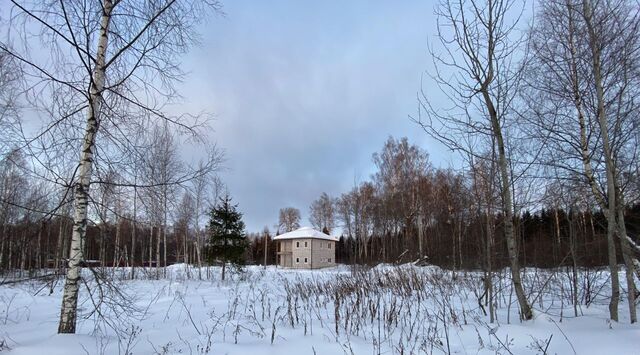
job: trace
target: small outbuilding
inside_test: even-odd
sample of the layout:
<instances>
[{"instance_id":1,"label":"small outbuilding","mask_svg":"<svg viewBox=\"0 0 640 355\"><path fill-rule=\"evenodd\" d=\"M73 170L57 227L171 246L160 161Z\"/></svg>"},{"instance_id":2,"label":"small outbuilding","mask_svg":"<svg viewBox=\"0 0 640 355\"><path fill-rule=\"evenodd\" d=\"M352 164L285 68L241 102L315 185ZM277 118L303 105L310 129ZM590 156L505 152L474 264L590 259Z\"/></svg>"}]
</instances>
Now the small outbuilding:
<instances>
[{"instance_id":1,"label":"small outbuilding","mask_svg":"<svg viewBox=\"0 0 640 355\"><path fill-rule=\"evenodd\" d=\"M335 249L338 238L333 237L309 227L304 227L293 231L276 236L273 240L277 242L277 262L278 266L286 268L303 269L314 269L335 266Z\"/></svg>"}]
</instances>

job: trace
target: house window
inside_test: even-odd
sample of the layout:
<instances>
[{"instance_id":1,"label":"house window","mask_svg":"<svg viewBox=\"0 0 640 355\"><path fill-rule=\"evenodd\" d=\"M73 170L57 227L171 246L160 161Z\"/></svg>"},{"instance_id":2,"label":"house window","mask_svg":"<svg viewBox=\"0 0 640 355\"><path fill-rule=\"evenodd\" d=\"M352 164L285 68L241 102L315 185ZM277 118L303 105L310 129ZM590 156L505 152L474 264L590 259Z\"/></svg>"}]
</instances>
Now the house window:
<instances>
[{"instance_id":1,"label":"house window","mask_svg":"<svg viewBox=\"0 0 640 355\"><path fill-rule=\"evenodd\" d=\"M296 248L299 248L300 246L300 242L296 242Z\"/></svg>"},{"instance_id":2,"label":"house window","mask_svg":"<svg viewBox=\"0 0 640 355\"><path fill-rule=\"evenodd\" d=\"M304 245L305 249L307 247L307 243L305 240Z\"/></svg>"},{"instance_id":3,"label":"house window","mask_svg":"<svg viewBox=\"0 0 640 355\"><path fill-rule=\"evenodd\" d=\"M327 245L328 249L331 249L331 244L329 241Z\"/></svg>"},{"instance_id":4,"label":"house window","mask_svg":"<svg viewBox=\"0 0 640 355\"><path fill-rule=\"evenodd\" d=\"M296 258L296 263L299 263L299 258Z\"/></svg>"},{"instance_id":5,"label":"house window","mask_svg":"<svg viewBox=\"0 0 640 355\"><path fill-rule=\"evenodd\" d=\"M328 258L328 262L331 263L331 258Z\"/></svg>"},{"instance_id":6,"label":"house window","mask_svg":"<svg viewBox=\"0 0 640 355\"><path fill-rule=\"evenodd\" d=\"M304 261L305 265L308 261L308 260L305 256Z\"/></svg>"}]
</instances>

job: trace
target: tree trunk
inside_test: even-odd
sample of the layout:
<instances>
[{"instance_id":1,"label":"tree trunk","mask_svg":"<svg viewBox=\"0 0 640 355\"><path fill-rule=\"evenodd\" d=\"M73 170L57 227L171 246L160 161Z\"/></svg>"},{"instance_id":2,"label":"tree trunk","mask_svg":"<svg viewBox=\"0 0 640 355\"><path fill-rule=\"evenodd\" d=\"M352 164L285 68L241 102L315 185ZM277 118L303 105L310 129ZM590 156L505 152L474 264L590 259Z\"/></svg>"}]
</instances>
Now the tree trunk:
<instances>
[{"instance_id":1,"label":"tree trunk","mask_svg":"<svg viewBox=\"0 0 640 355\"><path fill-rule=\"evenodd\" d=\"M162 224L163 247L163 254L164 252L163 259L163 277L165 277L166 279L167 273L167 238L166 234L167 230L167 201L168 197L165 191L164 198L164 204L163 208L164 212ZM166 189L166 185L164 188Z\"/></svg>"},{"instance_id":2,"label":"tree trunk","mask_svg":"<svg viewBox=\"0 0 640 355\"><path fill-rule=\"evenodd\" d=\"M87 114L87 122L80 157L77 180L74 187L74 222L70 250L68 267L64 287L58 333L76 333L77 304L79 287L78 282L81 276L81 269L84 258L83 251L86 233L87 217L87 210L92 169L93 158L96 134L98 129L102 98L102 92L105 81L105 58L112 6L112 0L104 0L96 58L96 64L92 76Z\"/></svg>"},{"instance_id":3,"label":"tree trunk","mask_svg":"<svg viewBox=\"0 0 640 355\"><path fill-rule=\"evenodd\" d=\"M491 213L490 208L487 208L486 221L486 231L487 229L486 238L486 268L487 270L485 278L485 291L487 294L489 308L490 318L490 323L495 323L495 310L493 290L493 284L492 279L493 275L492 266L492 257L493 253L492 249L493 241L493 234L492 217Z\"/></svg>"},{"instance_id":4,"label":"tree trunk","mask_svg":"<svg viewBox=\"0 0 640 355\"><path fill-rule=\"evenodd\" d=\"M4 257L5 245L7 237L7 225L5 221L3 221L2 228L2 235L0 235L1 240L0 241L0 270L3 268L4 264Z\"/></svg>"},{"instance_id":5,"label":"tree trunk","mask_svg":"<svg viewBox=\"0 0 640 355\"><path fill-rule=\"evenodd\" d=\"M22 240L20 250L20 262L19 271L21 278L23 274L23 273L26 269L26 253L29 248L27 241L27 229L25 228L22 235ZM27 224L29 223L28 221Z\"/></svg>"},{"instance_id":6,"label":"tree trunk","mask_svg":"<svg viewBox=\"0 0 640 355\"><path fill-rule=\"evenodd\" d=\"M571 209L568 214L567 219L569 227L569 233L570 253L572 261L572 276L571 280L572 294L572 301L574 312L574 316L578 318L578 278L577 271L576 238L577 238L574 224L575 220L574 210L574 206L571 206Z\"/></svg>"},{"instance_id":7,"label":"tree trunk","mask_svg":"<svg viewBox=\"0 0 640 355\"><path fill-rule=\"evenodd\" d=\"M35 263L34 268L38 269L42 268L42 262L41 258L42 254L41 250L42 240L42 232L43 234L45 227L46 229L46 225L45 221L42 221L40 225L40 229L38 233L36 251L35 259Z\"/></svg>"},{"instance_id":8,"label":"tree trunk","mask_svg":"<svg viewBox=\"0 0 640 355\"><path fill-rule=\"evenodd\" d=\"M121 253L121 245L120 247L121 241L120 242L121 234L121 222L119 217L116 217L116 230L114 248L114 259L112 267L112 270L115 274L115 269L120 266L120 261L122 256Z\"/></svg>"},{"instance_id":9,"label":"tree trunk","mask_svg":"<svg viewBox=\"0 0 640 355\"><path fill-rule=\"evenodd\" d=\"M567 2L569 29L570 68L574 101L574 105L576 109L580 131L581 157L586 178L589 186L598 204L607 218L607 233L608 261L611 278L611 297L609 307L610 319L618 321L619 283L614 236L614 228L612 224L615 219L615 210L613 212L612 197L615 201L611 188L607 185L608 202L600 191L593 172L587 136L587 128L584 113L578 73L577 57L574 39L573 12L575 11L571 3ZM595 38L591 24L591 9L588 1L583 1L583 15L589 29L589 42L592 52L594 77L598 99L598 119L603 137L606 136L605 151L609 151L608 133L604 119L604 109L602 83L601 81L599 52L594 42ZM609 174L610 153L605 152L607 164L607 181L614 184L613 175ZM592 236L596 235L592 220L590 215Z\"/></svg>"},{"instance_id":10,"label":"tree trunk","mask_svg":"<svg viewBox=\"0 0 640 355\"><path fill-rule=\"evenodd\" d=\"M103 222L99 228L100 242L99 256L100 262L100 266L104 268L106 265L106 234L105 229L107 228L105 219L103 219Z\"/></svg>"},{"instance_id":11,"label":"tree trunk","mask_svg":"<svg viewBox=\"0 0 640 355\"><path fill-rule=\"evenodd\" d=\"M607 234L609 265L611 276L612 297L609 305L610 317L613 320L618 321L619 283L614 236L616 232L616 200L614 163L610 144L608 128L606 119L604 91L601 70L601 55L592 21L592 10L589 0L583 0L583 14L588 31L589 41L589 46L591 50L592 58L593 79L595 84L597 104L597 117L602 140L606 171L607 203L606 218L607 216Z\"/></svg>"},{"instance_id":12,"label":"tree trunk","mask_svg":"<svg viewBox=\"0 0 640 355\"><path fill-rule=\"evenodd\" d=\"M561 251L561 238L560 225L558 213L558 207L554 205L554 213L555 231L556 237L554 251L554 264L558 265L558 255Z\"/></svg>"},{"instance_id":13,"label":"tree trunk","mask_svg":"<svg viewBox=\"0 0 640 355\"><path fill-rule=\"evenodd\" d=\"M185 226L185 233L183 237L183 243L184 255L183 257L185 265L187 278L189 279L191 278L189 266L189 262L188 245L187 241L188 239L188 226Z\"/></svg>"},{"instance_id":14,"label":"tree trunk","mask_svg":"<svg viewBox=\"0 0 640 355\"><path fill-rule=\"evenodd\" d=\"M459 267L461 268L465 267L463 265L463 255L462 244L463 246L462 239L462 235L463 231L462 226L462 222L461 218L457 218L458 222L457 234L458 244Z\"/></svg>"},{"instance_id":15,"label":"tree trunk","mask_svg":"<svg viewBox=\"0 0 640 355\"><path fill-rule=\"evenodd\" d=\"M264 266L265 270L267 266L268 246L268 235L269 234L265 233L264 242Z\"/></svg>"},{"instance_id":16,"label":"tree trunk","mask_svg":"<svg viewBox=\"0 0 640 355\"><path fill-rule=\"evenodd\" d=\"M423 244L423 218L422 213L419 213L417 222L418 226L418 240L419 258L422 259L424 255Z\"/></svg>"},{"instance_id":17,"label":"tree trunk","mask_svg":"<svg viewBox=\"0 0 640 355\"><path fill-rule=\"evenodd\" d=\"M133 212L132 234L131 235L131 244L130 265L131 263L130 278L135 280L135 255L137 222L137 192L135 186L134 188Z\"/></svg>"},{"instance_id":18,"label":"tree trunk","mask_svg":"<svg viewBox=\"0 0 640 355\"><path fill-rule=\"evenodd\" d=\"M621 251L626 270L625 275L627 286L627 299L630 315L630 321L632 324L637 322L637 316L635 304L637 290L635 286L634 275L636 272L632 253L627 236L624 214L624 199L621 190L616 187L617 197L617 204L616 208L617 216L617 232L620 243Z\"/></svg>"},{"instance_id":19,"label":"tree trunk","mask_svg":"<svg viewBox=\"0 0 640 355\"><path fill-rule=\"evenodd\" d=\"M14 257L13 259L14 252L13 254L14 244L14 237L13 239L9 233L7 236L8 242L7 259L8 265L7 269L9 270L13 269L13 262Z\"/></svg>"},{"instance_id":20,"label":"tree trunk","mask_svg":"<svg viewBox=\"0 0 640 355\"><path fill-rule=\"evenodd\" d=\"M198 279L202 281L202 265L201 246L199 224L199 220L200 219L196 218L196 251L195 249L198 267Z\"/></svg>"},{"instance_id":21,"label":"tree trunk","mask_svg":"<svg viewBox=\"0 0 640 355\"><path fill-rule=\"evenodd\" d=\"M522 319L529 320L533 318L532 310L528 302L522 285L518 255L517 242L515 237L513 219L513 209L510 180L508 170L508 165L500 121L492 101L486 88L482 92L490 118L494 137L497 145L498 153L498 163L501 181L501 186L502 208L504 216L504 228L510 264L513 285L519 305Z\"/></svg>"},{"instance_id":22,"label":"tree trunk","mask_svg":"<svg viewBox=\"0 0 640 355\"><path fill-rule=\"evenodd\" d=\"M150 270L151 268L153 257L153 241L154 229L153 225L150 225L149 245L149 253L148 266Z\"/></svg>"},{"instance_id":23,"label":"tree trunk","mask_svg":"<svg viewBox=\"0 0 640 355\"><path fill-rule=\"evenodd\" d=\"M64 247L64 239L66 219L64 217L60 219L60 222L56 247L55 256L55 269L58 270L61 268L61 259L65 256L63 255Z\"/></svg>"},{"instance_id":24,"label":"tree trunk","mask_svg":"<svg viewBox=\"0 0 640 355\"><path fill-rule=\"evenodd\" d=\"M161 240L160 235L161 231L160 228L157 228L157 232L156 253L156 278L159 279L160 277L161 268L161 264L160 259L161 261L160 250Z\"/></svg>"}]
</instances>

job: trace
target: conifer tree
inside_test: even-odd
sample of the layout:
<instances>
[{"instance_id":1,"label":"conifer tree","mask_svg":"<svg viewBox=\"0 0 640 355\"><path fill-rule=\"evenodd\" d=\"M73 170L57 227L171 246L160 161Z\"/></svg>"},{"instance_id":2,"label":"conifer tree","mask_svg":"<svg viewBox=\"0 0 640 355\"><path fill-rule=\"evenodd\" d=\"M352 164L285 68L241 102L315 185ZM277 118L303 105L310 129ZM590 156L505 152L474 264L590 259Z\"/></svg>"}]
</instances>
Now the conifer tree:
<instances>
[{"instance_id":1,"label":"conifer tree","mask_svg":"<svg viewBox=\"0 0 640 355\"><path fill-rule=\"evenodd\" d=\"M248 245L244 229L245 226L242 220L242 213L237 211L237 205L231 204L231 198L228 194L221 198L219 204L210 210L209 233L209 242L207 247L207 251L209 262L218 261L222 262L222 280L225 280L225 274L226 264L230 263L236 266L244 265L244 254Z\"/></svg>"}]
</instances>

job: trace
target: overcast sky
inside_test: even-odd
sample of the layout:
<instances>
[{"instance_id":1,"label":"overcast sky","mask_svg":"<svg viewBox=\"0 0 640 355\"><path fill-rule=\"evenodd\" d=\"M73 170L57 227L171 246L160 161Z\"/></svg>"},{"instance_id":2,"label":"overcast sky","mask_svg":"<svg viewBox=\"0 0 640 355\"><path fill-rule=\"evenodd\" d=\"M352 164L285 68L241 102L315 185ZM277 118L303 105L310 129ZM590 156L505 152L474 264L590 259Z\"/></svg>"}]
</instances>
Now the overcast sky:
<instances>
[{"instance_id":1,"label":"overcast sky","mask_svg":"<svg viewBox=\"0 0 640 355\"><path fill-rule=\"evenodd\" d=\"M274 228L280 208L290 206L301 209L304 225L308 225L308 207L323 191L335 197L348 190L357 182L367 181L374 170L371 155L380 149L388 136L403 137L427 150L436 166L449 166L453 156L431 140L408 116L417 110L416 94L420 88L421 75L430 64L427 42L434 39L435 28L434 1L301 1L295 0L259 1L236 0L224 2L225 17L213 17L201 28L202 43L185 58L185 67L190 73L182 88L188 110L207 110L217 117L211 136L226 152L226 169L221 175L244 215L248 231L259 231L264 225ZM428 91L432 89L427 81L423 87Z\"/></svg>"}]
</instances>

